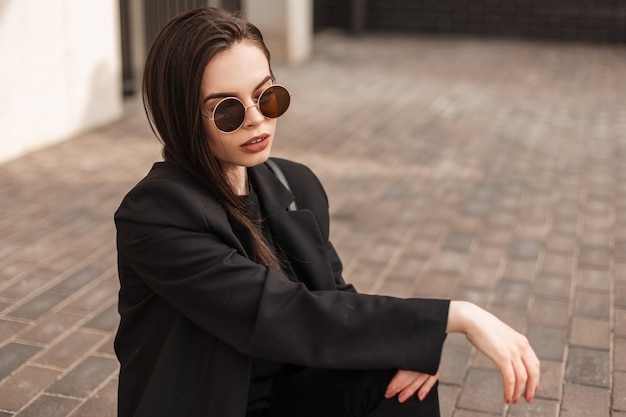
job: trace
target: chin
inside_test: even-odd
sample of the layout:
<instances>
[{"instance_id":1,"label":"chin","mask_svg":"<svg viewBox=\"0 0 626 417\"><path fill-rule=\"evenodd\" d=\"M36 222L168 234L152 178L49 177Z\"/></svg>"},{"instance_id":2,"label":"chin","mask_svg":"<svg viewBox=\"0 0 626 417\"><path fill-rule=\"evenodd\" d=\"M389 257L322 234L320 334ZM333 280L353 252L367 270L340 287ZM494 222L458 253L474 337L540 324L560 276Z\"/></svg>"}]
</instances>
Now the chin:
<instances>
[{"instance_id":1,"label":"chin","mask_svg":"<svg viewBox=\"0 0 626 417\"><path fill-rule=\"evenodd\" d=\"M270 157L270 153L268 149L265 151L257 154L251 155L251 156L246 162L244 165L249 168L263 164Z\"/></svg>"}]
</instances>

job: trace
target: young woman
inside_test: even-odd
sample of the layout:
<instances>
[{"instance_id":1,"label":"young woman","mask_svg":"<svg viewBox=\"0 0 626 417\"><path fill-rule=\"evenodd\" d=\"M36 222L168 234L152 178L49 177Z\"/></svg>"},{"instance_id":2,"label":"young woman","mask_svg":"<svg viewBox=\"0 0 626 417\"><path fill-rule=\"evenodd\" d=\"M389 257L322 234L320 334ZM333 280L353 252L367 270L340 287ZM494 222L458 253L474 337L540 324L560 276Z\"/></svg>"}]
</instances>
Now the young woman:
<instances>
[{"instance_id":1,"label":"young woman","mask_svg":"<svg viewBox=\"0 0 626 417\"><path fill-rule=\"evenodd\" d=\"M448 332L463 332L471 343L495 362L503 376L505 402L516 402L523 394L531 402L539 383L539 361L525 338L483 309L467 302L426 299L405 299L359 294L343 280L341 263L329 240L328 198L314 174L303 165L278 159L279 173L267 165L277 120L289 107L290 96L286 88L276 83L271 70L269 53L256 26L220 9L204 8L188 12L172 20L155 39L145 66L143 93L147 116L163 147L163 159L128 193L115 215L121 288L119 296L120 325L114 346L121 365L119 381L119 416L208 416L231 417L256 416L438 416L437 379L442 345Z\"/></svg>"}]
</instances>

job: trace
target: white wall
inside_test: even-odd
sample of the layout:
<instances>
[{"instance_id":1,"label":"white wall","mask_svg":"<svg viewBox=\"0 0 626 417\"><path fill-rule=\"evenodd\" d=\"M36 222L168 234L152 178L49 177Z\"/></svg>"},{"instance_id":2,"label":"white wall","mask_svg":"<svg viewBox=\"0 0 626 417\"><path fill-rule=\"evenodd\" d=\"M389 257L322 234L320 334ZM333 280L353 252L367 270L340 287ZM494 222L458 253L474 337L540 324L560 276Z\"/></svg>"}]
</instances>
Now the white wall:
<instances>
[{"instance_id":1,"label":"white wall","mask_svg":"<svg viewBox=\"0 0 626 417\"><path fill-rule=\"evenodd\" d=\"M56 142L111 121L121 116L123 110L119 19L118 0L0 0L0 163L18 156L24 153Z\"/></svg>"},{"instance_id":2,"label":"white wall","mask_svg":"<svg viewBox=\"0 0 626 417\"><path fill-rule=\"evenodd\" d=\"M295 64L308 60L312 52L313 32L313 0L243 0L242 7L245 17L260 28L266 43L273 57Z\"/></svg>"}]
</instances>

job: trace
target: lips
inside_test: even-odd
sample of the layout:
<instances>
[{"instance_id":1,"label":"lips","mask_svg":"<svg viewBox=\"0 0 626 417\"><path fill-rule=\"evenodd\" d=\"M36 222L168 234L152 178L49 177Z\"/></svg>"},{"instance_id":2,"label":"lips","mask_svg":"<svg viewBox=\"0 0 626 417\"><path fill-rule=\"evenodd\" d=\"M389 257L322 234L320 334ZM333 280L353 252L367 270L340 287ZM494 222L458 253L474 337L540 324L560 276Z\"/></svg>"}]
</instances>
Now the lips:
<instances>
[{"instance_id":1,"label":"lips","mask_svg":"<svg viewBox=\"0 0 626 417\"><path fill-rule=\"evenodd\" d=\"M256 136L250 139L240 146L245 152L255 153L260 152L266 149L269 144L269 134L264 134L262 135Z\"/></svg>"}]
</instances>

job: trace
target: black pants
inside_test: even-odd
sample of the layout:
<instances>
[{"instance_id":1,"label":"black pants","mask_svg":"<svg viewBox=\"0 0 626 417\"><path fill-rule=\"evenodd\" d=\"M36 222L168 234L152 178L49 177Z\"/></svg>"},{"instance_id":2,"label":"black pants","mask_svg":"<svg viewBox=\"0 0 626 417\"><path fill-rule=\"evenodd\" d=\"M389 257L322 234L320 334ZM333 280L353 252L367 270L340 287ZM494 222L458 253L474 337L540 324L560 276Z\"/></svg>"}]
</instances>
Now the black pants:
<instances>
[{"instance_id":1,"label":"black pants","mask_svg":"<svg viewBox=\"0 0 626 417\"><path fill-rule=\"evenodd\" d=\"M285 377L277 386L272 407L261 411L254 417L436 417L440 416L437 386L434 387L424 401L420 401L415 394L404 403L399 403L396 397L385 400L384 395L389 382L396 371L351 371L308 368Z\"/></svg>"}]
</instances>

